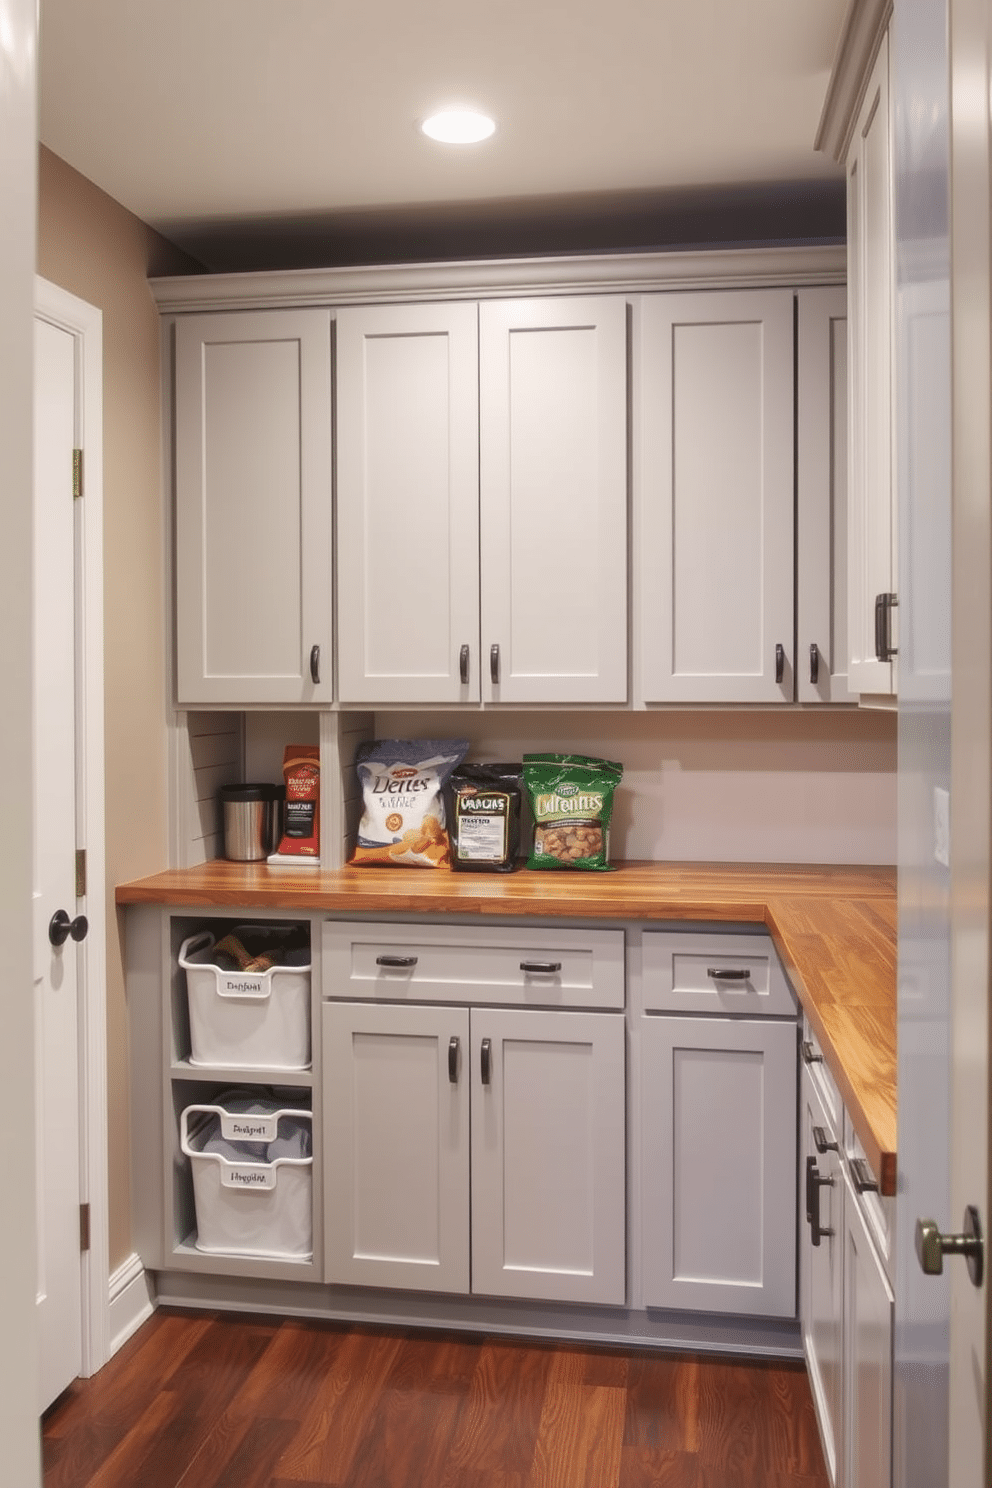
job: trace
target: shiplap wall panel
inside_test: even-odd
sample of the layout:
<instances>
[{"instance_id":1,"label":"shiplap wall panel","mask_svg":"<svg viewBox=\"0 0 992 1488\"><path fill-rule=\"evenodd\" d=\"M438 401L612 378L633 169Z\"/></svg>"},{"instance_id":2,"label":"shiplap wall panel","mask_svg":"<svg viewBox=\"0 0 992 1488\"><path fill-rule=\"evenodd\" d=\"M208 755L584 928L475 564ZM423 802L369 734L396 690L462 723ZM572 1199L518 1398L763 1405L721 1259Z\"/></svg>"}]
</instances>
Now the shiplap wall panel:
<instances>
[{"instance_id":1,"label":"shiplap wall panel","mask_svg":"<svg viewBox=\"0 0 992 1488\"><path fill-rule=\"evenodd\" d=\"M244 742L241 714L220 712L191 713L187 715L191 787L184 846L189 865L206 862L223 854L222 827L217 800L219 786L240 780L243 776Z\"/></svg>"}]
</instances>

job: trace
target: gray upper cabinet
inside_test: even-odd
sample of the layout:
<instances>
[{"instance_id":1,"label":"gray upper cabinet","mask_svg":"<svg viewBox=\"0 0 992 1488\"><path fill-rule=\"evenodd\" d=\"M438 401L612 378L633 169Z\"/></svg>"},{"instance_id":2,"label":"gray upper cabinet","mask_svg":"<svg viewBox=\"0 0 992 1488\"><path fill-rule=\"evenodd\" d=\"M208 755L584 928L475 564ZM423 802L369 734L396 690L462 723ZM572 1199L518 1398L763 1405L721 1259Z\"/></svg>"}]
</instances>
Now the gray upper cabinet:
<instances>
[{"instance_id":1,"label":"gray upper cabinet","mask_svg":"<svg viewBox=\"0 0 992 1488\"><path fill-rule=\"evenodd\" d=\"M618 296L563 297L345 307L337 313L337 443L339 693L342 703L624 703L627 698L627 415L626 300Z\"/></svg>"},{"instance_id":2,"label":"gray upper cabinet","mask_svg":"<svg viewBox=\"0 0 992 1488\"><path fill-rule=\"evenodd\" d=\"M638 532L634 542L639 565L639 693L642 702L783 702L793 698L794 455L793 296L791 289L645 295L639 305L639 347L636 355Z\"/></svg>"},{"instance_id":3,"label":"gray upper cabinet","mask_svg":"<svg viewBox=\"0 0 992 1488\"><path fill-rule=\"evenodd\" d=\"M797 559L796 627L796 700L801 703L857 701L848 688L847 525L848 429L848 331L846 291L842 286L803 289L798 295L796 467L796 537Z\"/></svg>"},{"instance_id":4,"label":"gray upper cabinet","mask_svg":"<svg viewBox=\"0 0 992 1488\"><path fill-rule=\"evenodd\" d=\"M182 705L328 703L332 697L332 591L331 316L326 308L198 315L178 318L175 329L175 429L177 701Z\"/></svg>"},{"instance_id":5,"label":"gray upper cabinet","mask_svg":"<svg viewBox=\"0 0 992 1488\"><path fill-rule=\"evenodd\" d=\"M898 543L893 478L893 434L892 381L894 221L887 37L882 40L856 120L846 160L848 213L849 295L851 330L849 509L849 675L852 688L859 694L892 695L896 693L898 636L893 612L898 584Z\"/></svg>"}]
</instances>

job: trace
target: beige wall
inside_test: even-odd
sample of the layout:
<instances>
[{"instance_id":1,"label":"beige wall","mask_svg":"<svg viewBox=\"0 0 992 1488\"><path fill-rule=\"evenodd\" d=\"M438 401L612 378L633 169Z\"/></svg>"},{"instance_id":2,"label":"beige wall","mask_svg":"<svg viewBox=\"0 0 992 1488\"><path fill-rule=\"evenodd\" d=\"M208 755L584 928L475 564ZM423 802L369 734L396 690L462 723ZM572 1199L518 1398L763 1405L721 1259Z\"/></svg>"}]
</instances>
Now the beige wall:
<instances>
[{"instance_id":1,"label":"beige wall","mask_svg":"<svg viewBox=\"0 0 992 1488\"><path fill-rule=\"evenodd\" d=\"M375 713L377 737L466 737L472 759L520 759L525 751L571 751L623 762L624 780L615 800L610 852L616 858L672 861L894 863L896 859L896 712L853 709L676 709L637 713L501 712L455 714Z\"/></svg>"},{"instance_id":2,"label":"beige wall","mask_svg":"<svg viewBox=\"0 0 992 1488\"><path fill-rule=\"evenodd\" d=\"M146 282L149 274L181 272L198 267L44 147L39 162L38 273L103 311L105 686L108 934L107 989L109 1124L109 1231L111 1271L131 1255L127 1035L120 924L112 904L116 883L163 868L168 859L166 767L166 613L164 599L164 521L161 475L161 398L158 314Z\"/></svg>"}]
</instances>

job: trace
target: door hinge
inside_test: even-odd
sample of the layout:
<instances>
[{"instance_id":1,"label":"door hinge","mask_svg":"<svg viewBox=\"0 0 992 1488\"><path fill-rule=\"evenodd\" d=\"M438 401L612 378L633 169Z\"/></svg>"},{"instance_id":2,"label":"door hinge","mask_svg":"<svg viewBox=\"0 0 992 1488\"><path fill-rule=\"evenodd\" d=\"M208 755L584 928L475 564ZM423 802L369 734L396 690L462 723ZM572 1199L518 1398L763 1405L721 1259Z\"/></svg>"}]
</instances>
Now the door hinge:
<instances>
[{"instance_id":1,"label":"door hinge","mask_svg":"<svg viewBox=\"0 0 992 1488\"><path fill-rule=\"evenodd\" d=\"M83 451L79 448L74 448L72 454L72 486L74 499L83 498Z\"/></svg>"},{"instance_id":2,"label":"door hinge","mask_svg":"<svg viewBox=\"0 0 992 1488\"><path fill-rule=\"evenodd\" d=\"M90 1207L89 1203L80 1204L80 1253L90 1251Z\"/></svg>"},{"instance_id":3,"label":"door hinge","mask_svg":"<svg viewBox=\"0 0 992 1488\"><path fill-rule=\"evenodd\" d=\"M86 848L75 850L75 895L76 899L85 898L87 891L87 877Z\"/></svg>"}]
</instances>

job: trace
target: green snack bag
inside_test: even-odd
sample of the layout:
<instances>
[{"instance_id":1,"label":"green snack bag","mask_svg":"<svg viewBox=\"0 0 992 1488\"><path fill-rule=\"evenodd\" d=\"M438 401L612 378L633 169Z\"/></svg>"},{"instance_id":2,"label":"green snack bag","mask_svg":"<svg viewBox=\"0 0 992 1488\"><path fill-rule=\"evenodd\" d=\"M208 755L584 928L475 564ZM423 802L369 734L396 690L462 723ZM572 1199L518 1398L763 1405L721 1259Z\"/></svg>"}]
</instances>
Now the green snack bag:
<instances>
[{"instance_id":1,"label":"green snack bag","mask_svg":"<svg viewBox=\"0 0 992 1488\"><path fill-rule=\"evenodd\" d=\"M609 871L609 827L612 814L614 790L621 780L624 767L620 763L571 754L524 754L524 779L534 824L534 842L526 867L534 869L571 869Z\"/></svg>"}]
</instances>

